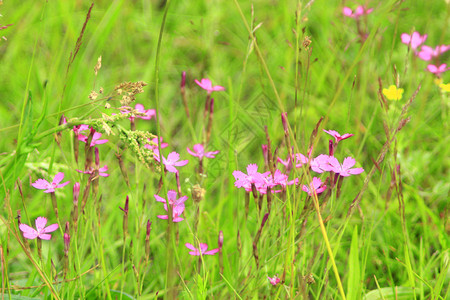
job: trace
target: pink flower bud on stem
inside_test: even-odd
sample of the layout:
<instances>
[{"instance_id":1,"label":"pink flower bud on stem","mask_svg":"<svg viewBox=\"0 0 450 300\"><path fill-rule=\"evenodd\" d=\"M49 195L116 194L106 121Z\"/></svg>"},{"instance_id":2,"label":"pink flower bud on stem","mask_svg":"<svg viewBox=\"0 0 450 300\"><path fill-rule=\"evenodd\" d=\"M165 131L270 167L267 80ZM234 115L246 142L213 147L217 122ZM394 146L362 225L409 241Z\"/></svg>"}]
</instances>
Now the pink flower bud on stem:
<instances>
[{"instance_id":1,"label":"pink flower bud on stem","mask_svg":"<svg viewBox=\"0 0 450 300\"><path fill-rule=\"evenodd\" d=\"M275 171L274 164L274 160L272 156L271 142L267 126L264 126L265 132L266 133L267 145L268 161L269 169L273 178Z\"/></svg>"},{"instance_id":2,"label":"pink flower bud on stem","mask_svg":"<svg viewBox=\"0 0 450 300\"><path fill-rule=\"evenodd\" d=\"M269 169L268 160L268 145L262 144L264 145L260 145L262 146L262 150L266 169L267 170Z\"/></svg>"},{"instance_id":3,"label":"pink flower bud on stem","mask_svg":"<svg viewBox=\"0 0 450 300\"><path fill-rule=\"evenodd\" d=\"M72 221L72 225L76 234L77 231L78 211L78 202L80 189L80 185L78 182L74 184L73 191L73 202Z\"/></svg>"},{"instance_id":4,"label":"pink flower bud on stem","mask_svg":"<svg viewBox=\"0 0 450 300\"><path fill-rule=\"evenodd\" d=\"M176 176L177 188L178 197L182 197L181 192L181 187L179 173L180 172L176 172L175 175Z\"/></svg>"},{"instance_id":5,"label":"pink flower bud on stem","mask_svg":"<svg viewBox=\"0 0 450 300\"><path fill-rule=\"evenodd\" d=\"M263 218L261 224L261 225L253 241L253 256L254 256L257 268L259 268L259 260L257 248L257 245L261 236L262 230L268 218L269 214L270 213L266 213Z\"/></svg>"},{"instance_id":6,"label":"pink flower bud on stem","mask_svg":"<svg viewBox=\"0 0 450 300\"><path fill-rule=\"evenodd\" d=\"M128 221L129 203L129 196L127 195L124 208L118 207L124 212L123 221L123 234L124 242L125 242L127 234L128 234Z\"/></svg>"},{"instance_id":7,"label":"pink flower bud on stem","mask_svg":"<svg viewBox=\"0 0 450 300\"><path fill-rule=\"evenodd\" d=\"M59 220L58 209L56 196L54 192L51 192L50 194L52 202L53 207L56 217L58 221L58 225L60 223Z\"/></svg>"},{"instance_id":8,"label":"pink flower bud on stem","mask_svg":"<svg viewBox=\"0 0 450 300\"><path fill-rule=\"evenodd\" d=\"M267 210L270 215L271 210L272 196L271 188L268 185L266 193L267 201Z\"/></svg>"},{"instance_id":9,"label":"pink flower bud on stem","mask_svg":"<svg viewBox=\"0 0 450 300\"><path fill-rule=\"evenodd\" d=\"M150 239L151 227L152 221L151 223L149 219L147 222L146 231L145 247L146 263L145 263L147 266L150 256Z\"/></svg>"},{"instance_id":10,"label":"pink flower bud on stem","mask_svg":"<svg viewBox=\"0 0 450 300\"><path fill-rule=\"evenodd\" d=\"M84 209L87 202L88 196L89 196L89 192L93 175L91 173L91 175L86 184L86 186L83 192L83 196L81 206L81 210L83 214L85 213Z\"/></svg>"},{"instance_id":11,"label":"pink flower bud on stem","mask_svg":"<svg viewBox=\"0 0 450 300\"><path fill-rule=\"evenodd\" d=\"M242 254L242 244L240 235L240 231L238 229L237 236L237 243L236 241L237 249L238 250L240 257Z\"/></svg>"},{"instance_id":12,"label":"pink flower bud on stem","mask_svg":"<svg viewBox=\"0 0 450 300\"><path fill-rule=\"evenodd\" d=\"M63 270L64 278L66 278L68 272L69 260L69 249L70 245L69 222L66 222L64 237L64 263Z\"/></svg>"},{"instance_id":13,"label":"pink flower bud on stem","mask_svg":"<svg viewBox=\"0 0 450 300\"><path fill-rule=\"evenodd\" d=\"M186 73L187 72L183 71L180 85L180 90L182 99L186 114L187 118L190 119L189 109L188 106L186 94L185 88L186 80Z\"/></svg>"},{"instance_id":14,"label":"pink flower bud on stem","mask_svg":"<svg viewBox=\"0 0 450 300\"><path fill-rule=\"evenodd\" d=\"M224 236L222 231L220 231L219 234L218 240L219 256L219 260L220 274L223 274L224 269L223 262L223 254L222 249Z\"/></svg>"}]
</instances>

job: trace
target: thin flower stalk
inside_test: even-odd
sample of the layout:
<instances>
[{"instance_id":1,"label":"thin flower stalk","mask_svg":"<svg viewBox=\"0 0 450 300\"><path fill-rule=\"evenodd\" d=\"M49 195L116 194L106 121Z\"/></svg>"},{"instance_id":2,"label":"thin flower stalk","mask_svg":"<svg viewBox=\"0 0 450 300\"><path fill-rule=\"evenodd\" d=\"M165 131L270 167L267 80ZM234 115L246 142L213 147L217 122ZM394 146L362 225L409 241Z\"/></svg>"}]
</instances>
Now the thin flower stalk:
<instances>
[{"instance_id":1,"label":"thin flower stalk","mask_svg":"<svg viewBox=\"0 0 450 300\"><path fill-rule=\"evenodd\" d=\"M189 120L190 120L190 116L187 99L185 86L186 84L186 73L187 72L183 71L181 76L180 89L182 100L185 110L186 115Z\"/></svg>"},{"instance_id":2,"label":"thin flower stalk","mask_svg":"<svg viewBox=\"0 0 450 300\"><path fill-rule=\"evenodd\" d=\"M266 213L263 218L261 224L261 225L253 241L253 254L255 261L257 269L259 268L259 259L257 246L260 238L261 236L262 230L269 216L269 213Z\"/></svg>"}]
</instances>

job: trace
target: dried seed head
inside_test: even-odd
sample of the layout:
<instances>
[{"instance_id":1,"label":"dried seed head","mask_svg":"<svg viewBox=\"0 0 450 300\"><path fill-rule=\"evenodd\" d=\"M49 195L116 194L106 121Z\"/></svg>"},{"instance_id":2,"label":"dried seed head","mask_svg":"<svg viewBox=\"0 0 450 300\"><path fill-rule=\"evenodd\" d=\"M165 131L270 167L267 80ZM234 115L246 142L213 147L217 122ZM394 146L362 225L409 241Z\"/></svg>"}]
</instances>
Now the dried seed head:
<instances>
[{"instance_id":1,"label":"dried seed head","mask_svg":"<svg viewBox=\"0 0 450 300\"><path fill-rule=\"evenodd\" d=\"M206 192L207 191L198 184L197 184L192 187L192 197L194 201L198 203L203 200Z\"/></svg>"},{"instance_id":2,"label":"dried seed head","mask_svg":"<svg viewBox=\"0 0 450 300\"><path fill-rule=\"evenodd\" d=\"M304 40L303 41L303 47L306 49L304 50L308 50L310 45L312 42L309 37L310 36L305 36Z\"/></svg>"},{"instance_id":3,"label":"dried seed head","mask_svg":"<svg viewBox=\"0 0 450 300\"><path fill-rule=\"evenodd\" d=\"M93 101L97 99L98 95L99 94L95 91L91 91L91 92L88 97L89 97L90 100Z\"/></svg>"},{"instance_id":4,"label":"dried seed head","mask_svg":"<svg viewBox=\"0 0 450 300\"><path fill-rule=\"evenodd\" d=\"M102 58L101 55L98 59L97 63L94 68L95 76L97 76L98 72L98 71L101 67L101 62Z\"/></svg>"}]
</instances>

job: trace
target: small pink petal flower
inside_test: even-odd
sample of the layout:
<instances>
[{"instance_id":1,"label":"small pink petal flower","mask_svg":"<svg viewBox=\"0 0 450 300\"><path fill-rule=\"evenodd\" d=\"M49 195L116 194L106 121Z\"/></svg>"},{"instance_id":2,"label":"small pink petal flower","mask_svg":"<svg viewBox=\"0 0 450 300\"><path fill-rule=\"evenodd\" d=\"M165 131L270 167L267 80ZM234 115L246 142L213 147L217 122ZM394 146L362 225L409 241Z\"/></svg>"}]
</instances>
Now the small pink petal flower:
<instances>
[{"instance_id":1,"label":"small pink petal flower","mask_svg":"<svg viewBox=\"0 0 450 300\"><path fill-rule=\"evenodd\" d=\"M425 45L421 47L421 51L417 53L417 56L421 59L426 61L430 61L432 58L437 57L443 53L449 50L450 50L450 46L446 45L444 45L436 46L434 49L428 46Z\"/></svg>"},{"instance_id":2,"label":"small pink petal flower","mask_svg":"<svg viewBox=\"0 0 450 300\"><path fill-rule=\"evenodd\" d=\"M214 249L207 251L208 245L205 243L200 243L200 247L199 249L195 248L192 244L188 243L186 243L185 246L192 251L189 252L189 254L194 256L207 255L214 255L219 252L219 248Z\"/></svg>"},{"instance_id":3,"label":"small pink petal flower","mask_svg":"<svg viewBox=\"0 0 450 300\"><path fill-rule=\"evenodd\" d=\"M438 66L431 64L430 63L427 67L427 70L432 73L438 76L440 76L440 74L446 71L450 68L447 68L447 64L442 64Z\"/></svg>"},{"instance_id":4,"label":"small pink petal flower","mask_svg":"<svg viewBox=\"0 0 450 300\"><path fill-rule=\"evenodd\" d=\"M106 177L107 177L110 175L106 173L108 171L108 167L109 166L105 165L103 167L98 169L99 173L99 176ZM81 173L88 174L93 174L96 169L92 167L89 170L83 171L76 169L76 171Z\"/></svg>"},{"instance_id":5,"label":"small pink petal flower","mask_svg":"<svg viewBox=\"0 0 450 300\"><path fill-rule=\"evenodd\" d=\"M23 236L28 239L33 239L37 238L45 240L49 240L51 239L51 235L47 233L53 232L59 228L58 224L53 224L46 227L45 226L47 223L47 219L44 217L38 217L35 221L35 223L36 229L33 228L25 224L21 224L19 225L19 229L23 232Z\"/></svg>"},{"instance_id":6,"label":"small pink petal flower","mask_svg":"<svg viewBox=\"0 0 450 300\"><path fill-rule=\"evenodd\" d=\"M98 132L94 132L90 145L90 147L95 147L93 146L106 143L109 141L106 139L100 139L102 135L102 134ZM83 141L81 142L87 143L89 137L81 134L78 136L78 140ZM91 130L94 130L92 127Z\"/></svg>"},{"instance_id":7,"label":"small pink petal flower","mask_svg":"<svg viewBox=\"0 0 450 300\"><path fill-rule=\"evenodd\" d=\"M417 32L413 32L412 35L410 35L406 33L401 34L401 39L402 43L407 45L411 47L413 50L417 49L420 45L424 43L427 38L427 34L426 34L422 36Z\"/></svg>"},{"instance_id":8,"label":"small pink petal flower","mask_svg":"<svg viewBox=\"0 0 450 300\"><path fill-rule=\"evenodd\" d=\"M146 110L143 105L138 103L139 104L136 104L134 109L138 112L144 114L146 115L144 116L140 115L136 115L132 114L129 118L131 122L132 121L136 118L138 118L146 120L150 120L151 118L156 116L156 110L154 109L148 109ZM126 107L121 107L121 112L124 114L130 113L130 111L126 109L128 108Z\"/></svg>"},{"instance_id":9,"label":"small pink petal flower","mask_svg":"<svg viewBox=\"0 0 450 300\"><path fill-rule=\"evenodd\" d=\"M69 183L69 181L59 184L62 180L64 177L64 173L62 172L58 172L60 173L56 174L51 184L47 181L43 179L39 179L35 181L35 182L31 184L34 187L38 189L42 189L46 190L43 192L47 193L51 193L55 192L55 189L63 187Z\"/></svg>"},{"instance_id":10,"label":"small pink petal flower","mask_svg":"<svg viewBox=\"0 0 450 300\"><path fill-rule=\"evenodd\" d=\"M274 286L275 286L281 281L276 274L275 276L274 274L273 278L269 277L268 278L269 282Z\"/></svg>"},{"instance_id":11,"label":"small pink petal flower","mask_svg":"<svg viewBox=\"0 0 450 300\"><path fill-rule=\"evenodd\" d=\"M355 12L353 12L351 8L347 7L344 7L342 11L345 16L352 18L357 19L362 16L370 14L373 10L373 8L366 9L366 8L360 5L355 9Z\"/></svg>"},{"instance_id":12,"label":"small pink petal flower","mask_svg":"<svg viewBox=\"0 0 450 300\"><path fill-rule=\"evenodd\" d=\"M211 93L214 91L223 91L226 89L222 86L212 86L211 80L204 78L200 80L202 81L195 80L196 83L203 89L207 91L209 92L207 93Z\"/></svg>"},{"instance_id":13,"label":"small pink petal flower","mask_svg":"<svg viewBox=\"0 0 450 300\"><path fill-rule=\"evenodd\" d=\"M356 163L355 159L354 159L350 157L345 158L342 165L341 165L335 157L330 157L328 161L331 167L333 172L337 173L341 176L342 176L346 177L352 175L356 175L361 173L365 170L362 168L352 168L355 164Z\"/></svg>"},{"instance_id":14,"label":"small pink petal flower","mask_svg":"<svg viewBox=\"0 0 450 300\"><path fill-rule=\"evenodd\" d=\"M238 188L244 187L247 191L251 190L251 185L254 184L264 184L265 182L265 177L271 172L261 173L257 172L258 168L259 167L255 164L251 164L247 166L247 174L237 170L233 172L233 176L235 177L235 186Z\"/></svg>"},{"instance_id":15,"label":"small pink petal flower","mask_svg":"<svg viewBox=\"0 0 450 300\"><path fill-rule=\"evenodd\" d=\"M167 201L172 208L173 218L173 222L179 222L183 220L185 220L179 216L184 212L185 206L184 202L189 198L187 196L179 197L181 198L177 199L177 192L173 190L169 190L167 194L167 200L155 194L154 196L156 200L156 201L164 203L164 208L167 212L168 210ZM168 215L158 215L157 217L161 219L168 219Z\"/></svg>"},{"instance_id":16,"label":"small pink petal flower","mask_svg":"<svg viewBox=\"0 0 450 300\"><path fill-rule=\"evenodd\" d=\"M192 155L201 159L204 157L211 158L215 158L215 155L221 151L204 152L204 148L202 144L195 144L193 147L193 151L190 150L190 148L187 148L187 152Z\"/></svg>"},{"instance_id":17,"label":"small pink petal flower","mask_svg":"<svg viewBox=\"0 0 450 300\"><path fill-rule=\"evenodd\" d=\"M334 169L330 166L329 161L330 156L322 154L311 160L310 166L313 171L319 173L321 173L331 171Z\"/></svg>"},{"instance_id":18,"label":"small pink petal flower","mask_svg":"<svg viewBox=\"0 0 450 300\"><path fill-rule=\"evenodd\" d=\"M180 156L177 152L172 152L168 155L167 159L163 156L162 155L163 162L168 172L175 173L179 172L178 171L175 167L183 166L187 164L188 162L188 160L184 160L180 161L179 162ZM157 161L159 161L159 155L154 157Z\"/></svg>"},{"instance_id":19,"label":"small pink petal flower","mask_svg":"<svg viewBox=\"0 0 450 300\"><path fill-rule=\"evenodd\" d=\"M149 144L144 145L144 147L148 149L153 151L158 150L158 138L156 137L152 139L150 140L151 139L147 139L153 143L153 145ZM163 141L163 138L161 136L160 139L159 139L161 143L161 149L168 147L168 143L161 142Z\"/></svg>"},{"instance_id":20,"label":"small pink petal flower","mask_svg":"<svg viewBox=\"0 0 450 300\"><path fill-rule=\"evenodd\" d=\"M343 140L344 140L354 135L352 134L346 133L341 136L337 131L331 130L322 130L325 132L329 134L334 137L336 144Z\"/></svg>"},{"instance_id":21,"label":"small pink petal flower","mask_svg":"<svg viewBox=\"0 0 450 300\"><path fill-rule=\"evenodd\" d=\"M302 186L302 190L308 193L309 197L313 195L313 190L315 190L316 194L320 194L321 193L326 189L326 185L322 183L322 182L319 178L315 177L314 176L312 183L309 184L309 186L305 185Z\"/></svg>"}]
</instances>

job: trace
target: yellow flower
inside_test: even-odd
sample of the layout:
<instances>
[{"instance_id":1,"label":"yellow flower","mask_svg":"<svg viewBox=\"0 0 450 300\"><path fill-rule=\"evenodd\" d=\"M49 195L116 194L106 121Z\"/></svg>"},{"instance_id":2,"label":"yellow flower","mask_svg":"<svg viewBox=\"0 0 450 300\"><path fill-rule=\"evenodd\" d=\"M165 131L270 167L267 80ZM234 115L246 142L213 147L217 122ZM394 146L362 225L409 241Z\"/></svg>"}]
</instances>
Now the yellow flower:
<instances>
[{"instance_id":1,"label":"yellow flower","mask_svg":"<svg viewBox=\"0 0 450 300\"><path fill-rule=\"evenodd\" d=\"M400 100L402 99L402 95L404 91L405 90L401 88L397 88L395 85L391 85L388 89L383 89L383 93L387 98L389 100Z\"/></svg>"},{"instance_id":2,"label":"yellow flower","mask_svg":"<svg viewBox=\"0 0 450 300\"><path fill-rule=\"evenodd\" d=\"M450 83L444 84L445 83L441 83L439 86L442 90L444 92L450 92Z\"/></svg>"}]
</instances>

